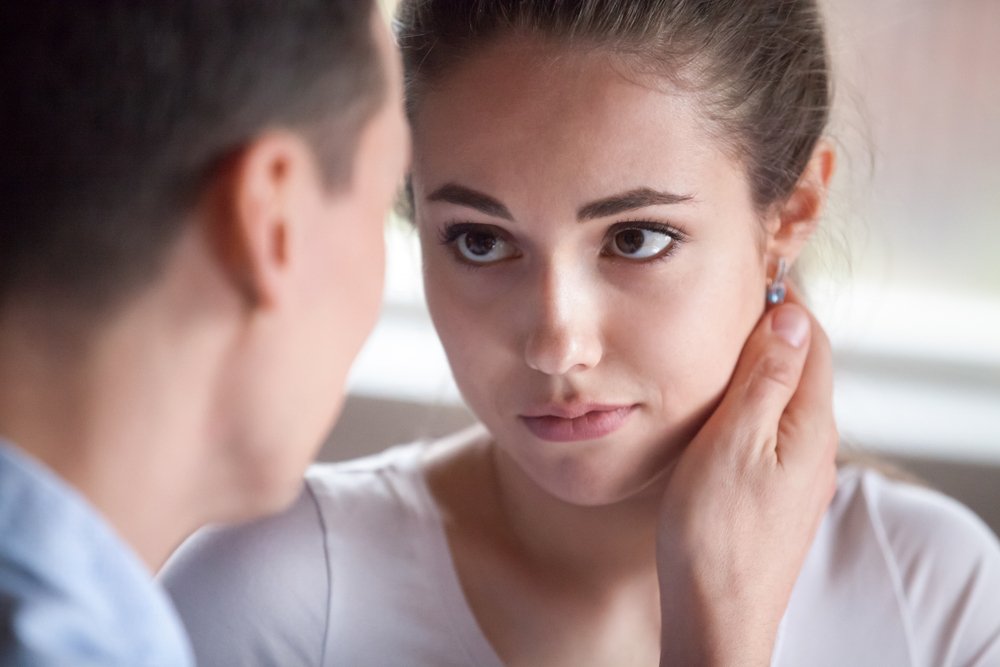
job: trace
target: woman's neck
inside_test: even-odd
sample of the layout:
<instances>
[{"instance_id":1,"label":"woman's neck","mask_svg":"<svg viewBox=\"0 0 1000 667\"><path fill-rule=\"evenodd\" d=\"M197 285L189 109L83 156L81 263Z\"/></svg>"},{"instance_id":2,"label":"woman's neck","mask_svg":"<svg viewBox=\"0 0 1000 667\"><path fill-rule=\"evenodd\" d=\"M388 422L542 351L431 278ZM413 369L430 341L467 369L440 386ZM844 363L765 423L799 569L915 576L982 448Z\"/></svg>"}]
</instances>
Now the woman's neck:
<instances>
[{"instance_id":1,"label":"woman's neck","mask_svg":"<svg viewBox=\"0 0 1000 667\"><path fill-rule=\"evenodd\" d=\"M659 592L655 562L655 533L660 490L652 488L627 501L604 507L585 507L564 502L539 487L492 443L488 432L475 437L462 436L432 449L425 463L426 480L440 511L458 578L471 610L489 642L506 664L623 664L623 650L632 660L640 654L644 664L655 664L659 649Z\"/></svg>"},{"instance_id":2,"label":"woman's neck","mask_svg":"<svg viewBox=\"0 0 1000 667\"><path fill-rule=\"evenodd\" d=\"M655 539L664 474L637 494L614 504L597 506L583 506L561 500L538 485L481 428L474 432L463 433L434 449L426 463L427 480L449 532L470 537L496 551L502 552L522 567L537 574L556 571L563 577L574 577L584 584L586 579L607 583L655 577Z\"/></svg>"},{"instance_id":3,"label":"woman's neck","mask_svg":"<svg viewBox=\"0 0 1000 667\"><path fill-rule=\"evenodd\" d=\"M645 581L655 576L655 537L663 483L656 481L636 495L610 505L583 506L561 500L541 487L508 455L499 447L492 445L489 450L498 507L518 551L530 566L558 571L581 582L603 583L609 586L628 581Z\"/></svg>"}]
</instances>

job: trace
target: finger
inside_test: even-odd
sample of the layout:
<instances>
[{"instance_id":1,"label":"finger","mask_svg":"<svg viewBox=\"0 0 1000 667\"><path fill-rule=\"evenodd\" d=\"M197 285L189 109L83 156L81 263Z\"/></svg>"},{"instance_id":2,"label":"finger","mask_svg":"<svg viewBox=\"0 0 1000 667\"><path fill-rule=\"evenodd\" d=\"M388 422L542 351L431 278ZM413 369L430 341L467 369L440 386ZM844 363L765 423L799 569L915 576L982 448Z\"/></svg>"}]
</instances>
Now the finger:
<instances>
[{"instance_id":1,"label":"finger","mask_svg":"<svg viewBox=\"0 0 1000 667\"><path fill-rule=\"evenodd\" d=\"M777 452L780 460L792 463L801 463L831 459L835 456L837 437L833 412L833 373L831 342L820 325L810 314L812 335L808 352L798 387L789 402L780 422Z\"/></svg>"},{"instance_id":2,"label":"finger","mask_svg":"<svg viewBox=\"0 0 1000 667\"><path fill-rule=\"evenodd\" d=\"M755 434L761 446L776 446L780 419L798 387L803 367L810 346L811 321L807 311L799 305L790 303L775 307L764 315L746 342L729 387L717 413L732 421L730 428Z\"/></svg>"}]
</instances>

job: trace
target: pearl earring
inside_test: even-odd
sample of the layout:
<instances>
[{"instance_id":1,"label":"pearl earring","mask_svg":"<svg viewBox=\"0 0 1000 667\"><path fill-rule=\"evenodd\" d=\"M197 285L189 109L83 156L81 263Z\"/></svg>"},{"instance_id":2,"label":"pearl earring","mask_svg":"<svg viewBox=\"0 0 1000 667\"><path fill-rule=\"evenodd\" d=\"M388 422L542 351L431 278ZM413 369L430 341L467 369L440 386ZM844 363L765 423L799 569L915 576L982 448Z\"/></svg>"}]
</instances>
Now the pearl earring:
<instances>
[{"instance_id":1,"label":"pearl earring","mask_svg":"<svg viewBox=\"0 0 1000 667\"><path fill-rule=\"evenodd\" d=\"M769 279L766 291L766 302L770 305L777 305L783 303L787 293L787 289L784 281L787 269L787 265L784 258L779 258L776 273L773 279Z\"/></svg>"}]
</instances>

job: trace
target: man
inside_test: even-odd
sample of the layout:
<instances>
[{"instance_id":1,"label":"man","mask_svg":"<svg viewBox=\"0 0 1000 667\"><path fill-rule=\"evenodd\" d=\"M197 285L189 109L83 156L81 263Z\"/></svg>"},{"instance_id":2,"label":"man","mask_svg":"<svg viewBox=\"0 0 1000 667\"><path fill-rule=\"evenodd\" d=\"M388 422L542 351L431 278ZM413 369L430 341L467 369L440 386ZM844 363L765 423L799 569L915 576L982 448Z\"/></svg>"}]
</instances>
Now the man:
<instances>
[{"instance_id":1,"label":"man","mask_svg":"<svg viewBox=\"0 0 1000 667\"><path fill-rule=\"evenodd\" d=\"M376 316L383 270L382 222L404 168L407 140L396 55L371 3L357 0L83 0L71 3L37 0L0 8L2 198L0 202L0 608L0 665L186 665L192 654L172 607L151 577L178 543L204 523L251 517L281 509L295 498L306 467L341 406L346 372Z\"/></svg>"}]
</instances>

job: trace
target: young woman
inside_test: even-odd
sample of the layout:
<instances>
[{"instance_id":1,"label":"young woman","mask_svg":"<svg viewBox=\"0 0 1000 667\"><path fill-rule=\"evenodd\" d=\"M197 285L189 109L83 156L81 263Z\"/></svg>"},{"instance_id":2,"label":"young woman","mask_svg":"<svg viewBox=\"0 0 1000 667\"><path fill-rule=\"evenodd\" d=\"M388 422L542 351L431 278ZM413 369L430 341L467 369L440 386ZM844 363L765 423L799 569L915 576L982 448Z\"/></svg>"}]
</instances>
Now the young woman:
<instances>
[{"instance_id":1,"label":"young woman","mask_svg":"<svg viewBox=\"0 0 1000 667\"><path fill-rule=\"evenodd\" d=\"M166 577L203 664L526 665L774 664L779 665L1000 665L1000 549L994 536L965 509L939 495L848 466L839 471L831 504L833 428L827 342L796 305L779 306L781 281L816 227L833 165L833 151L822 139L830 104L822 23L813 0L759 0L741 3L699 0L477 0L403 0L398 19L414 144L410 197L423 248L428 304L460 389L483 426L443 441L402 446L365 460L315 469L296 508L268 522L202 535L178 556Z\"/></svg>"}]
</instances>

